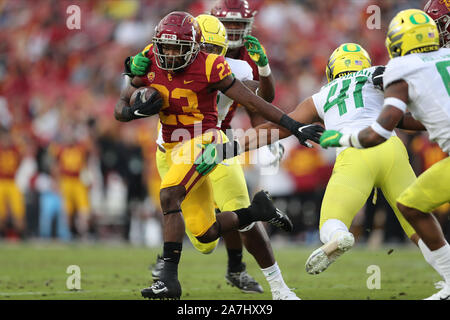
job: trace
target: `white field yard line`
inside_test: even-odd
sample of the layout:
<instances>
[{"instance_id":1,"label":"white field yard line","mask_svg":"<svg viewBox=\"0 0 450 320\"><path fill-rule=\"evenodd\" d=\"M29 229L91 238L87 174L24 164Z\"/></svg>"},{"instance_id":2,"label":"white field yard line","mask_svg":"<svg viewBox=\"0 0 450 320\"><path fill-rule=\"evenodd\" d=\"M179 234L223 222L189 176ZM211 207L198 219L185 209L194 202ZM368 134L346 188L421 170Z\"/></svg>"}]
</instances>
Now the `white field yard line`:
<instances>
[{"instance_id":1,"label":"white field yard line","mask_svg":"<svg viewBox=\"0 0 450 320\"><path fill-rule=\"evenodd\" d=\"M138 290L128 289L123 289L121 290L76 290L68 291L70 290L62 291L49 291L27 292L0 292L0 296L14 296L35 295L41 295L45 294L46 295L67 294L71 294L76 295L76 294L95 293L104 293L125 292L134 292Z\"/></svg>"},{"instance_id":2,"label":"white field yard line","mask_svg":"<svg viewBox=\"0 0 450 320\"><path fill-rule=\"evenodd\" d=\"M14 296L37 295L41 295L45 294L46 295L67 294L70 294L77 295L75 294L94 293L104 293L127 292L140 292L140 289L132 289L110 290L86 290L80 289L82 290L77 290L55 291L45 291L23 292L0 292L0 297L5 296ZM199 288L191 288L190 291L198 291L201 289Z\"/></svg>"}]
</instances>

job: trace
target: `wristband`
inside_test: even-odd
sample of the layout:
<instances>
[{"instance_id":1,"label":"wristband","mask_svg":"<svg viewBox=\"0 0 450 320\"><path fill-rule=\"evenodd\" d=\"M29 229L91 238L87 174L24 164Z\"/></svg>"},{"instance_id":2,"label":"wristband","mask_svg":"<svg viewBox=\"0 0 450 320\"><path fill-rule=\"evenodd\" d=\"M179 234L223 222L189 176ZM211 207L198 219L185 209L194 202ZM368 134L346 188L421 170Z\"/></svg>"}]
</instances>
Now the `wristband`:
<instances>
[{"instance_id":1,"label":"wristband","mask_svg":"<svg viewBox=\"0 0 450 320\"><path fill-rule=\"evenodd\" d=\"M339 144L342 146L349 147L351 147L350 138L350 134L343 134L339 140Z\"/></svg>"},{"instance_id":2,"label":"wristband","mask_svg":"<svg viewBox=\"0 0 450 320\"><path fill-rule=\"evenodd\" d=\"M359 133L359 131L355 133L352 133L350 137L350 142L351 146L356 148L360 149L364 148L361 144L358 137Z\"/></svg>"},{"instance_id":3,"label":"wristband","mask_svg":"<svg viewBox=\"0 0 450 320\"><path fill-rule=\"evenodd\" d=\"M379 135L383 137L387 140L388 139L392 136L392 131L389 131L384 128L376 121L371 125L372 130L376 132Z\"/></svg>"},{"instance_id":4,"label":"wristband","mask_svg":"<svg viewBox=\"0 0 450 320\"><path fill-rule=\"evenodd\" d=\"M360 131L350 134L343 134L339 141L339 143L341 146L358 148L358 149L362 149L363 147L360 143L358 138L359 132Z\"/></svg>"},{"instance_id":5,"label":"wristband","mask_svg":"<svg viewBox=\"0 0 450 320\"><path fill-rule=\"evenodd\" d=\"M270 76L271 72L271 70L269 64L270 63L266 63L268 64L262 67L258 66L258 71L259 75L263 77L267 77Z\"/></svg>"},{"instance_id":6,"label":"wristband","mask_svg":"<svg viewBox=\"0 0 450 320\"><path fill-rule=\"evenodd\" d=\"M407 104L403 101L397 98L393 97L389 97L384 99L383 107L389 105L395 107L399 109L404 113L405 113L407 108Z\"/></svg>"}]
</instances>

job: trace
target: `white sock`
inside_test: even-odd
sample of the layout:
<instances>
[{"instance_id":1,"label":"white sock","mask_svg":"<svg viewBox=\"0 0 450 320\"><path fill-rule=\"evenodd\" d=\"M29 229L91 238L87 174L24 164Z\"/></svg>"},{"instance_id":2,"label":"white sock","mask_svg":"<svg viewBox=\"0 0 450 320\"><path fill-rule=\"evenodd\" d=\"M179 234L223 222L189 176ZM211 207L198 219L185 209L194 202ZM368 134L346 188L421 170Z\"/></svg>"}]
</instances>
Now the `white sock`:
<instances>
[{"instance_id":1,"label":"white sock","mask_svg":"<svg viewBox=\"0 0 450 320\"><path fill-rule=\"evenodd\" d=\"M442 278L443 276L436 264L436 261L434 260L430 250L422 240L423 239L419 239L418 244L419 247L426 261L441 275Z\"/></svg>"},{"instance_id":2,"label":"white sock","mask_svg":"<svg viewBox=\"0 0 450 320\"><path fill-rule=\"evenodd\" d=\"M328 219L322 226L320 230L320 239L324 244L328 242L332 239L336 232L348 232L348 229L346 225L341 221L337 219Z\"/></svg>"},{"instance_id":3,"label":"white sock","mask_svg":"<svg viewBox=\"0 0 450 320\"><path fill-rule=\"evenodd\" d=\"M446 241L446 244L442 247L436 250L432 251L430 251L430 254L432 258L435 262L438 269L440 270L443 277L445 281L449 286L450 284L450 246Z\"/></svg>"},{"instance_id":4,"label":"white sock","mask_svg":"<svg viewBox=\"0 0 450 320\"><path fill-rule=\"evenodd\" d=\"M261 269L269 284L271 288L271 291L278 289L288 288L284 281L282 276L281 271L276 261L275 264L267 268Z\"/></svg>"}]
</instances>

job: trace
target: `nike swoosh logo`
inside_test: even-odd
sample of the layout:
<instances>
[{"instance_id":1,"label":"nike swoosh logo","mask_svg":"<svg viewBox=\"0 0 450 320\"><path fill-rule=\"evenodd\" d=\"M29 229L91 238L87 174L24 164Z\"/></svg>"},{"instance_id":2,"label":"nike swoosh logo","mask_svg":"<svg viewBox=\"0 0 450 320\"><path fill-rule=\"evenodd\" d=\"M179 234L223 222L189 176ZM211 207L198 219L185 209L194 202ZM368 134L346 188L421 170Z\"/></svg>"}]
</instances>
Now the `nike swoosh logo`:
<instances>
[{"instance_id":1,"label":"nike swoosh logo","mask_svg":"<svg viewBox=\"0 0 450 320\"><path fill-rule=\"evenodd\" d=\"M138 116L147 117L150 115L143 114L141 113L137 110L135 110L134 113L134 115Z\"/></svg>"},{"instance_id":2,"label":"nike swoosh logo","mask_svg":"<svg viewBox=\"0 0 450 320\"><path fill-rule=\"evenodd\" d=\"M327 138L322 141L322 143L327 142L329 140L331 140L336 138L340 135L337 133L336 134Z\"/></svg>"},{"instance_id":3,"label":"nike swoosh logo","mask_svg":"<svg viewBox=\"0 0 450 320\"><path fill-rule=\"evenodd\" d=\"M449 300L450 296L449 294L447 297L443 298L441 296L440 300Z\"/></svg>"},{"instance_id":4,"label":"nike swoosh logo","mask_svg":"<svg viewBox=\"0 0 450 320\"><path fill-rule=\"evenodd\" d=\"M164 288L158 289L152 289L153 293L156 294L160 294L158 293L164 292L168 290L165 286Z\"/></svg>"},{"instance_id":5,"label":"nike swoosh logo","mask_svg":"<svg viewBox=\"0 0 450 320\"><path fill-rule=\"evenodd\" d=\"M313 125L305 125L307 126L303 126L298 129L299 132L303 133L303 129L305 129L312 126Z\"/></svg>"},{"instance_id":6,"label":"nike swoosh logo","mask_svg":"<svg viewBox=\"0 0 450 320\"><path fill-rule=\"evenodd\" d=\"M184 80L184 84L188 84L194 82L194 80L192 80L188 81Z\"/></svg>"}]
</instances>

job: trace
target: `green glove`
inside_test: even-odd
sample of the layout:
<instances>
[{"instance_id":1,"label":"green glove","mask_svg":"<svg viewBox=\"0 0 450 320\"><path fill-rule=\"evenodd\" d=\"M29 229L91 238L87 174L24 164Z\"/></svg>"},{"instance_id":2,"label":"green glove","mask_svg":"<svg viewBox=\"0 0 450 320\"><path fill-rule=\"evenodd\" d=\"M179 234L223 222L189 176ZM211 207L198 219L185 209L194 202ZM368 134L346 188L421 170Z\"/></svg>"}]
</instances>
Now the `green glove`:
<instances>
[{"instance_id":1,"label":"green glove","mask_svg":"<svg viewBox=\"0 0 450 320\"><path fill-rule=\"evenodd\" d=\"M220 163L225 159L232 158L240 154L241 153L241 149L238 141L235 140L231 142L222 143L218 144L212 143L198 146L204 149L203 153L193 162L196 166L196 171L203 175L207 174L211 171Z\"/></svg>"},{"instance_id":2,"label":"green glove","mask_svg":"<svg viewBox=\"0 0 450 320\"><path fill-rule=\"evenodd\" d=\"M268 63L268 59L258 39L252 36L248 35L243 37L246 41L245 40L244 44L252 60L254 60L257 65L257 66L262 67L266 66Z\"/></svg>"},{"instance_id":3,"label":"green glove","mask_svg":"<svg viewBox=\"0 0 450 320\"><path fill-rule=\"evenodd\" d=\"M204 175L208 174L211 170L215 168L215 166L223 160L222 157L218 157L218 155L217 144L211 143L212 144L208 144L201 146L204 150L202 154L195 160L194 164L196 164L196 171L203 175Z\"/></svg>"},{"instance_id":4,"label":"green glove","mask_svg":"<svg viewBox=\"0 0 450 320\"><path fill-rule=\"evenodd\" d=\"M341 147L340 140L343 134L341 132L334 130L325 130L320 138L320 144L323 148L334 147Z\"/></svg>"},{"instance_id":5,"label":"green glove","mask_svg":"<svg viewBox=\"0 0 450 320\"><path fill-rule=\"evenodd\" d=\"M143 53L141 52L139 53L135 56L130 58L130 67L131 73L135 76L142 76L146 74L151 62L146 56L148 50Z\"/></svg>"}]
</instances>

